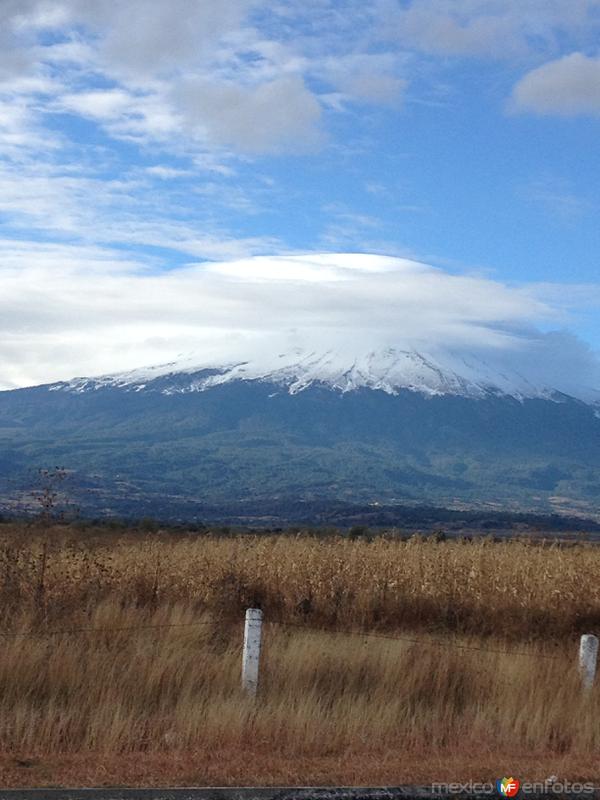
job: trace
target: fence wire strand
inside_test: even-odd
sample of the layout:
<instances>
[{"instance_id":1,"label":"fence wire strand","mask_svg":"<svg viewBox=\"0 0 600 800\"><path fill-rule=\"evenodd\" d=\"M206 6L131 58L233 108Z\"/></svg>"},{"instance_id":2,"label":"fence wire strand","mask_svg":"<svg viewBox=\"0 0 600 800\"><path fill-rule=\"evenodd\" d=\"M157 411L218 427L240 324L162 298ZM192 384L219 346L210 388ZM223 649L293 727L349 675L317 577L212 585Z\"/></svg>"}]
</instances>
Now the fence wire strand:
<instances>
[{"instance_id":1,"label":"fence wire strand","mask_svg":"<svg viewBox=\"0 0 600 800\"><path fill-rule=\"evenodd\" d=\"M33 631L0 633L0 637L5 638L43 638L47 637L101 633L125 632L157 630L179 628L187 628L191 627L213 625L219 619L212 619L214 620L186 623L182 623L151 625L116 627L83 628L48 631Z\"/></svg>"},{"instance_id":2,"label":"fence wire strand","mask_svg":"<svg viewBox=\"0 0 600 800\"><path fill-rule=\"evenodd\" d=\"M359 638L369 638L408 643L419 645L429 645L443 648L456 649L494 654L527 657L539 657L558 661L559 656L546 653L505 650L475 646L453 642L446 642L424 638L420 638L374 632L338 629L330 630L299 623L273 621L268 623L284 628L300 629L309 632L315 632L333 635L355 636Z\"/></svg>"},{"instance_id":3,"label":"fence wire strand","mask_svg":"<svg viewBox=\"0 0 600 800\"><path fill-rule=\"evenodd\" d=\"M559 656L547 653L491 648L453 642L448 642L422 637L389 634L373 631L360 631L348 629L328 629L302 623L286 622L266 619L264 623L284 629L302 630L306 633L316 633L330 635L352 636L364 639L377 639L423 646L427 645L435 647L500 655L558 660ZM186 623L181 623L117 627L77 628L61 630L39 631L0 632L0 638L8 639L15 638L40 638L103 633L148 631L209 626L219 622L238 623L230 618L217 617L210 620Z\"/></svg>"}]
</instances>

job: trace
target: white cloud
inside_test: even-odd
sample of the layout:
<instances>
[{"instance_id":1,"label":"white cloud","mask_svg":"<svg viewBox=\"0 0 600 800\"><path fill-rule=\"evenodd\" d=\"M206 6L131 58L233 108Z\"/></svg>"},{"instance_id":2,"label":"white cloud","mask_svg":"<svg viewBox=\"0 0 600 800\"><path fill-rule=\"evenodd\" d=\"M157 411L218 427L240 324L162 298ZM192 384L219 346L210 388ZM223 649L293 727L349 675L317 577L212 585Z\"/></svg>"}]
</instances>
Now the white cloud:
<instances>
[{"instance_id":1,"label":"white cloud","mask_svg":"<svg viewBox=\"0 0 600 800\"><path fill-rule=\"evenodd\" d=\"M27 102L20 98L3 98L0 93L0 157L8 158L16 163L23 163L32 153L43 152L45 159L60 147L60 136L55 133L44 130L35 114L29 107Z\"/></svg>"},{"instance_id":2,"label":"white cloud","mask_svg":"<svg viewBox=\"0 0 600 800\"><path fill-rule=\"evenodd\" d=\"M27 36L23 36L20 30L21 14L25 14L30 11L34 4L25 0L22 4L14 0L5 0L0 6L0 79L7 76L14 77L26 74L32 67L34 60L33 54L29 48L23 46L27 41Z\"/></svg>"},{"instance_id":3,"label":"white cloud","mask_svg":"<svg viewBox=\"0 0 600 800\"><path fill-rule=\"evenodd\" d=\"M105 177L103 159L93 162L97 153L92 151L89 162L80 162L71 168L66 163L37 162L32 154L14 162L0 160L0 210L7 224L23 233L23 253L26 258L31 240L51 237L60 242L71 240L87 245L115 245L123 247L154 247L201 259L226 259L283 249L277 237L257 234L236 235L214 220L213 212L216 207L234 208L238 214L254 214L253 202L242 190L204 181L196 185L194 172L183 176L177 170L155 165L145 170L133 168L119 177ZM168 177L194 182L186 190L185 204L179 208L181 188L164 179ZM190 219L188 202L194 193L198 194L200 210ZM210 197L210 203L201 203L202 196ZM0 149L2 145L2 124L0 119Z\"/></svg>"},{"instance_id":4,"label":"white cloud","mask_svg":"<svg viewBox=\"0 0 600 800\"><path fill-rule=\"evenodd\" d=\"M335 89L320 98L336 110L343 110L347 101L359 102L372 104L397 106L401 104L408 82L401 74L406 71L406 58L399 52L354 52L330 55L314 59L308 68L318 78L325 79Z\"/></svg>"},{"instance_id":5,"label":"white cloud","mask_svg":"<svg viewBox=\"0 0 600 800\"><path fill-rule=\"evenodd\" d=\"M522 194L555 217L565 223L576 223L586 214L594 210L595 204L586 197L576 193L568 182L547 176L531 182L523 187Z\"/></svg>"},{"instance_id":6,"label":"white cloud","mask_svg":"<svg viewBox=\"0 0 600 800\"><path fill-rule=\"evenodd\" d=\"M407 85L407 81L390 75L372 74L362 74L349 79L345 84L345 89L353 98L378 105L399 105Z\"/></svg>"},{"instance_id":7,"label":"white cloud","mask_svg":"<svg viewBox=\"0 0 600 800\"><path fill-rule=\"evenodd\" d=\"M89 25L101 36L99 57L107 70L143 80L150 74L154 74L196 63L202 58L209 56L224 36L239 29L254 3L250 0L169 0L169 2L141 0L129 0L125 3L116 3L112 0L73 0L68 4L73 21Z\"/></svg>"},{"instance_id":8,"label":"white cloud","mask_svg":"<svg viewBox=\"0 0 600 800\"><path fill-rule=\"evenodd\" d=\"M581 114L600 115L600 58L590 58L581 53L574 53L545 64L525 75L514 88L512 97L514 106L517 110L530 111L542 114L573 115Z\"/></svg>"},{"instance_id":9,"label":"white cloud","mask_svg":"<svg viewBox=\"0 0 600 800\"><path fill-rule=\"evenodd\" d=\"M407 78L398 74L403 59L393 46L383 53L371 33L376 11L366 12L352 0L345 14L331 2L294 8L285 2L269 3L264 0L173 0L169 3L134 0L123 4L108 0L61 0L55 4L43 0L3 1L0 17L0 81L35 77L43 81L59 70L63 86L52 86L48 97L33 97L34 91L20 92L38 112L66 111L93 120L111 136L151 147L158 143L179 153L186 146L198 155L227 149L242 155L315 150L326 140L322 122L323 109L336 110L329 100L341 89L344 98L360 103L392 105L401 101ZM294 18L290 36L288 14ZM321 10L318 25L312 17Z\"/></svg>"},{"instance_id":10,"label":"white cloud","mask_svg":"<svg viewBox=\"0 0 600 800\"><path fill-rule=\"evenodd\" d=\"M551 51L559 46L564 35L574 36L582 41L593 41L598 29L598 11L600 7L597 0L487 0L414 0L400 7L395 1L382 0L382 35L394 36L406 45L429 53L456 56L471 56L503 58L525 55L530 52Z\"/></svg>"},{"instance_id":11,"label":"white cloud","mask_svg":"<svg viewBox=\"0 0 600 800\"><path fill-rule=\"evenodd\" d=\"M190 173L186 170L170 167L158 164L145 168L146 173L164 180L177 179L175 178L183 177Z\"/></svg>"},{"instance_id":12,"label":"white cloud","mask_svg":"<svg viewBox=\"0 0 600 800\"><path fill-rule=\"evenodd\" d=\"M125 91L118 89L106 90L86 91L75 94L65 94L61 99L61 105L65 110L75 112L82 115L102 120L113 119L119 116L131 107L133 97Z\"/></svg>"},{"instance_id":13,"label":"white cloud","mask_svg":"<svg viewBox=\"0 0 600 800\"><path fill-rule=\"evenodd\" d=\"M282 149L309 150L319 146L323 138L318 126L321 115L321 107L301 77L284 77L253 87L244 87L229 83L212 83L200 78L189 79L173 89L172 97L176 100L185 126L193 134L206 137L210 143L232 145L237 151L255 153L270 152Z\"/></svg>"},{"instance_id":14,"label":"white cloud","mask_svg":"<svg viewBox=\"0 0 600 800\"><path fill-rule=\"evenodd\" d=\"M368 6L355 0L340 4L327 0L299 4L261 0L173 0L169 3L137 0L117 4L114 0L5 0L0 5L0 79L45 81L58 68L65 86L48 88L52 96L32 98L33 89L22 93L38 111L66 110L93 120L111 136L181 151L183 138L198 153L229 149L242 155L313 149L323 142L324 112L348 111L347 101L387 106L400 104L405 94L410 57L402 48L444 55L502 56L529 53L553 53L568 36L583 46L598 33L600 4L597 0L417 0L400 4L395 0L380 0Z\"/></svg>"},{"instance_id":15,"label":"white cloud","mask_svg":"<svg viewBox=\"0 0 600 800\"><path fill-rule=\"evenodd\" d=\"M247 357L256 350L276 352L290 339L316 343L321 349L341 344L359 349L397 346L433 349L441 347L479 353L490 359L504 359L556 378L562 386L598 379L597 361L578 340L557 334L549 339L536 330L535 323L561 325L565 315L558 303L548 302L549 286L538 297L536 287L517 288L481 277L451 274L422 263L399 258L354 254L257 257L216 264L202 263L157 274L121 252L105 248L29 245L26 254L18 243L5 244L0 255L0 383L6 387L127 369L170 360L182 352L197 351L213 359L228 360Z\"/></svg>"},{"instance_id":16,"label":"white cloud","mask_svg":"<svg viewBox=\"0 0 600 800\"><path fill-rule=\"evenodd\" d=\"M322 107L299 76L288 76L255 85L243 85L233 82L189 76L171 83L159 82L141 92L118 89L88 91L66 94L57 99L55 108L100 121L110 134L118 138L163 141L185 134L188 139L208 148L232 147L238 153L267 153L282 150L313 150L323 142L323 134L319 127Z\"/></svg>"}]
</instances>

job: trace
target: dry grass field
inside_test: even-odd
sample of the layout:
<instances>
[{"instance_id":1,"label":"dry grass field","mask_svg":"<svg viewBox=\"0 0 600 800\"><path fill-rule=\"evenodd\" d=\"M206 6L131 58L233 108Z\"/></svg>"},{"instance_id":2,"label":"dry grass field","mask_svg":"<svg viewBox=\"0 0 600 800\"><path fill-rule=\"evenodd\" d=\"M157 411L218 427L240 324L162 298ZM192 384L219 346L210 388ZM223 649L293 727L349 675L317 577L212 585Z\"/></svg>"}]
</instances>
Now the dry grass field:
<instances>
[{"instance_id":1,"label":"dry grass field","mask_svg":"<svg viewBox=\"0 0 600 800\"><path fill-rule=\"evenodd\" d=\"M600 628L600 547L503 543L385 539L349 541L340 537L240 536L224 537L118 533L61 527L46 530L0 525L0 767L2 785L81 784L399 783L494 778L510 773L524 779L600 779L600 687L585 695L576 672L577 635ZM244 609L260 603L266 618L259 697L255 703L240 692L240 669Z\"/></svg>"}]
</instances>

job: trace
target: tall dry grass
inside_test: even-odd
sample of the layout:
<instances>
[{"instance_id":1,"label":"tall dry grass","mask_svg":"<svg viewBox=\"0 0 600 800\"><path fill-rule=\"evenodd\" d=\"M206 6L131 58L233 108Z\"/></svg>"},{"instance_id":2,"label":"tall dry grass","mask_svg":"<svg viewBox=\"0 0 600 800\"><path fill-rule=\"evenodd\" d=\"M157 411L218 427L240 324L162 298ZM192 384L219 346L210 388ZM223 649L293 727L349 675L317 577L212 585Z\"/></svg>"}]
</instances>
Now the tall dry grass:
<instances>
[{"instance_id":1,"label":"tall dry grass","mask_svg":"<svg viewBox=\"0 0 600 800\"><path fill-rule=\"evenodd\" d=\"M586 545L565 548L516 542L507 543L329 539L243 536L227 538L79 534L66 526L40 531L4 525L0 539L0 754L52 757L62 754L136 754L229 753L231 758L261 748L273 758L369 758L369 754L391 752L435 761L442 753L537 753L564 760L598 752L600 745L600 688L584 695L576 669L577 631L596 631L600 612L600 550ZM242 624L245 607L261 604L266 618L259 699L255 704L240 691ZM226 760L219 779L227 780Z\"/></svg>"},{"instance_id":2,"label":"tall dry grass","mask_svg":"<svg viewBox=\"0 0 600 800\"><path fill-rule=\"evenodd\" d=\"M105 599L90 616L89 623L97 632L45 637L6 638L0 651L0 749L5 752L34 753L113 752L178 752L199 748L240 750L261 741L275 753L327 754L367 747L433 752L457 745L493 748L517 747L556 752L594 753L600 745L600 729L597 724L600 693L584 696L575 668L575 653L566 647L555 653L529 645L515 653L499 643L490 651L465 649L478 644L472 640L422 637L419 643L292 629L267 624L262 661L260 696L255 704L240 691L242 625L224 625L199 616L188 607L162 603L153 612Z\"/></svg>"}]
</instances>

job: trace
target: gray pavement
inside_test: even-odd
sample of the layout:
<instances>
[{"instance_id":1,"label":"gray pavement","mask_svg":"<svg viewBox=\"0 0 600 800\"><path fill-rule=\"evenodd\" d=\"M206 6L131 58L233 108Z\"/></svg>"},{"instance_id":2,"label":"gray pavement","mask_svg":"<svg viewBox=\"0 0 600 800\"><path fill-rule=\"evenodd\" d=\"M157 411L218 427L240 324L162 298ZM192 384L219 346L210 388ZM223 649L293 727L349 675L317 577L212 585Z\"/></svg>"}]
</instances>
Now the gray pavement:
<instances>
[{"instance_id":1,"label":"gray pavement","mask_svg":"<svg viewBox=\"0 0 600 800\"><path fill-rule=\"evenodd\" d=\"M417 787L363 788L297 788L289 787L255 788L238 787L240 788L198 788L142 789L106 788L98 789L30 789L0 790L0 800L412 800L433 800L431 793Z\"/></svg>"},{"instance_id":2,"label":"gray pavement","mask_svg":"<svg viewBox=\"0 0 600 800\"><path fill-rule=\"evenodd\" d=\"M302 788L284 787L262 788L182 788L160 789L107 788L71 789L52 788L0 790L0 800L414 800L446 800L453 797L462 800L496 800L498 795L466 793L458 795L438 794L425 787L404 786L400 787L359 788L353 787L327 788L311 787ZM600 800L600 793L578 795L571 793L564 795L571 800ZM562 795L555 793L526 795L533 800L559 800Z\"/></svg>"}]
</instances>

